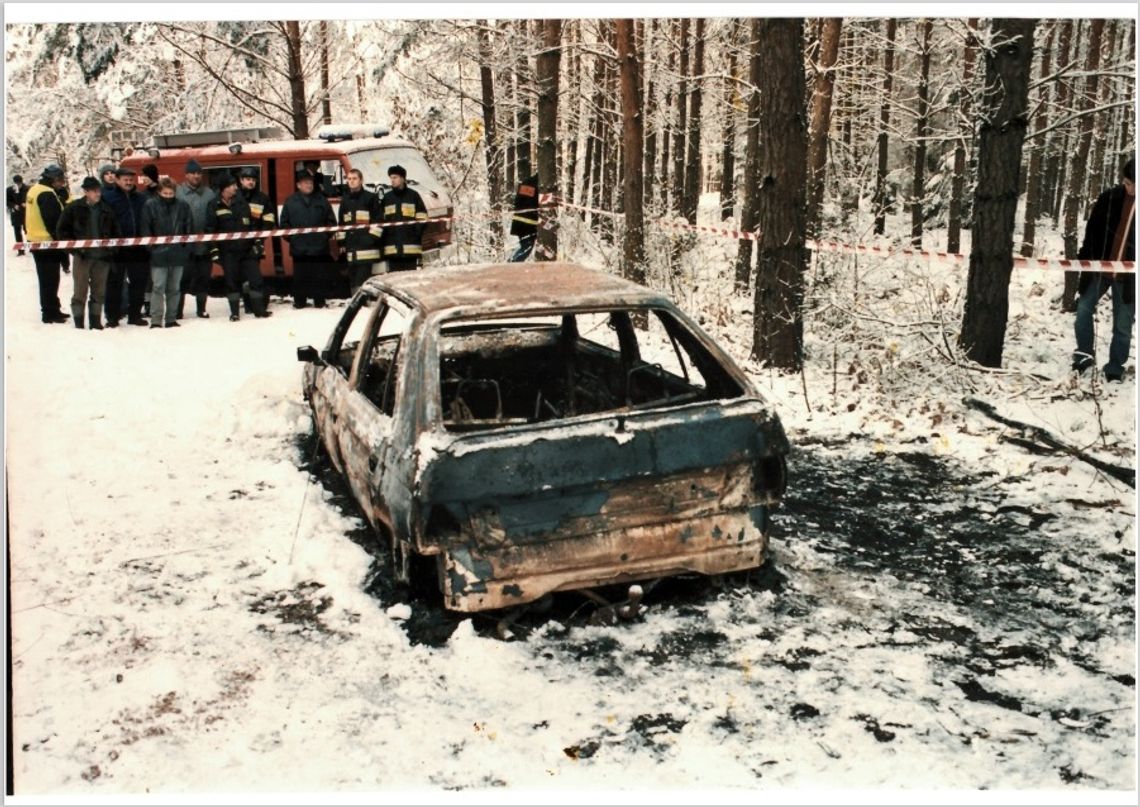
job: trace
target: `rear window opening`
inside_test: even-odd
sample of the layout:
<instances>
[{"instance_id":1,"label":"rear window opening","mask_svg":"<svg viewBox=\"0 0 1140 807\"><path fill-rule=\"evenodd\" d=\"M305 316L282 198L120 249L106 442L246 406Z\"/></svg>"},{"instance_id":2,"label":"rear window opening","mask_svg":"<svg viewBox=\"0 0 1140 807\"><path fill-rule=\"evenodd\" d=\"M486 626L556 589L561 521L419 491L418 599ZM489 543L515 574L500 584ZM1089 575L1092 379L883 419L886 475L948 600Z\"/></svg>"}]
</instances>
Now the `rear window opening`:
<instances>
[{"instance_id":1,"label":"rear window opening","mask_svg":"<svg viewBox=\"0 0 1140 807\"><path fill-rule=\"evenodd\" d=\"M508 320L456 321L443 325L439 342L440 369L439 388L443 425L448 431L463 432L552 421L579 416L672 407L690 403L740 397L745 391L696 337L666 311L643 309L585 312L551 316L513 317ZM638 319L648 324L647 328L634 327Z\"/></svg>"}]
</instances>

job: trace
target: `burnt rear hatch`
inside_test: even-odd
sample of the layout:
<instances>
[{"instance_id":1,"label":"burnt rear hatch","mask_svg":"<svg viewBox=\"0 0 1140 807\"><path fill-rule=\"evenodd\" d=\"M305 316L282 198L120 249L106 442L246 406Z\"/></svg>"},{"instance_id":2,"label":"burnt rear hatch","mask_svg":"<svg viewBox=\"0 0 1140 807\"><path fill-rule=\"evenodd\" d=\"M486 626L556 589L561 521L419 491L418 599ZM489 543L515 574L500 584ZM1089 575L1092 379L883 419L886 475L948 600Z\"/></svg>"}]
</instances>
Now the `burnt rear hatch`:
<instances>
[{"instance_id":1,"label":"burnt rear hatch","mask_svg":"<svg viewBox=\"0 0 1140 807\"><path fill-rule=\"evenodd\" d=\"M433 424L420 443L418 549L441 555L441 582L448 607L472 612L531 601L550 591L586 587L692 571L712 575L760 565L767 543L769 509L783 492L786 438L779 420L753 392L736 366L675 310L613 310L444 326L438 340L439 377L438 398L430 396L429 417Z\"/></svg>"}]
</instances>

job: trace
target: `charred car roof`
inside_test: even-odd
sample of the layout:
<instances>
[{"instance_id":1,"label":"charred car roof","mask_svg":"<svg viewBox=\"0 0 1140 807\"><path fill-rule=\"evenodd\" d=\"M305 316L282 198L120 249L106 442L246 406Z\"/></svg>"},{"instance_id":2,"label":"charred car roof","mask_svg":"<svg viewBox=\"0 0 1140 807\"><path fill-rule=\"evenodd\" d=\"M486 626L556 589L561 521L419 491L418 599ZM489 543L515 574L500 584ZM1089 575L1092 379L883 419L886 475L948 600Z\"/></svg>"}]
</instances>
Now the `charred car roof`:
<instances>
[{"instance_id":1,"label":"charred car roof","mask_svg":"<svg viewBox=\"0 0 1140 807\"><path fill-rule=\"evenodd\" d=\"M619 307L656 307L673 310L674 306L667 297L637 284L604 272L565 262L544 262L531 264L509 263L453 267L378 275L367 281L366 286L392 295L428 315L445 314L452 316L493 316L501 313Z\"/></svg>"}]
</instances>

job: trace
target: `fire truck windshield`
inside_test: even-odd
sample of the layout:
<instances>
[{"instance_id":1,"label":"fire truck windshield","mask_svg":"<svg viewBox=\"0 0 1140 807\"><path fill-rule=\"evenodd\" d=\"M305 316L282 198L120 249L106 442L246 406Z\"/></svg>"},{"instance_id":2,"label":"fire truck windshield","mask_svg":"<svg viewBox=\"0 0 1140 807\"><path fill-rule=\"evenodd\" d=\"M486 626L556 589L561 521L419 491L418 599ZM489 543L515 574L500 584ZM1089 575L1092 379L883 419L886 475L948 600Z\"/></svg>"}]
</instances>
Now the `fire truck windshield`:
<instances>
[{"instance_id":1,"label":"fire truck windshield","mask_svg":"<svg viewBox=\"0 0 1140 807\"><path fill-rule=\"evenodd\" d=\"M407 147L387 147L352 152L348 156L352 168L359 169L363 174L365 187L375 190L379 186L388 187L388 167L397 164L403 166L407 172L408 185L420 191L424 196L425 202L429 202L429 196L436 195L441 188L440 183L418 150Z\"/></svg>"}]
</instances>

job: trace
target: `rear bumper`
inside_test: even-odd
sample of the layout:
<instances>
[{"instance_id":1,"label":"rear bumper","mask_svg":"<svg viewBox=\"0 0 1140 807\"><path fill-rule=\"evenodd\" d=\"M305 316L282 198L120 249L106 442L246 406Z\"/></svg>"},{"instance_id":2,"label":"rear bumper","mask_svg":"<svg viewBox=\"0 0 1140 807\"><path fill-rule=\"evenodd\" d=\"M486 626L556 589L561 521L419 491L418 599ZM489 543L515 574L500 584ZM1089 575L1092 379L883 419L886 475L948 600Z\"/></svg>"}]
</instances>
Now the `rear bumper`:
<instances>
[{"instance_id":1,"label":"rear bumper","mask_svg":"<svg viewBox=\"0 0 1140 807\"><path fill-rule=\"evenodd\" d=\"M548 593L654 578L689 572L711 575L758 567L763 562L768 540L768 507L761 504L744 510L722 512L715 515L577 536L539 544L514 544L485 550L471 543L442 550L442 584L445 604L451 609L468 612L508 607L533 601Z\"/></svg>"}]
</instances>

